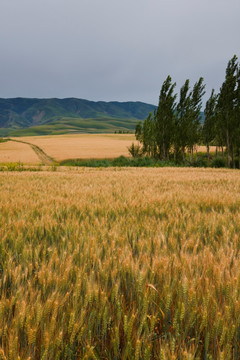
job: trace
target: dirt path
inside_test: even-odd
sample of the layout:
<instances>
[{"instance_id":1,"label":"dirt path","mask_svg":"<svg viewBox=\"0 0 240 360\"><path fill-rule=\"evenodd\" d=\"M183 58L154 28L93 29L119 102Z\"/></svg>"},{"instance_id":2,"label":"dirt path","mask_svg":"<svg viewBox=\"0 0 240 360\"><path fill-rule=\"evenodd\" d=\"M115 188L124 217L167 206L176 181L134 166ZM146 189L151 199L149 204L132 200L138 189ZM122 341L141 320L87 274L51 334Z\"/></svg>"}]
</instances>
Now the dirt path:
<instances>
[{"instance_id":1,"label":"dirt path","mask_svg":"<svg viewBox=\"0 0 240 360\"><path fill-rule=\"evenodd\" d=\"M54 159L48 155L38 146L25 141L17 140L9 138L9 141L17 142L22 143L29 145L36 154L43 165L54 165L52 164L56 163L55 159Z\"/></svg>"}]
</instances>

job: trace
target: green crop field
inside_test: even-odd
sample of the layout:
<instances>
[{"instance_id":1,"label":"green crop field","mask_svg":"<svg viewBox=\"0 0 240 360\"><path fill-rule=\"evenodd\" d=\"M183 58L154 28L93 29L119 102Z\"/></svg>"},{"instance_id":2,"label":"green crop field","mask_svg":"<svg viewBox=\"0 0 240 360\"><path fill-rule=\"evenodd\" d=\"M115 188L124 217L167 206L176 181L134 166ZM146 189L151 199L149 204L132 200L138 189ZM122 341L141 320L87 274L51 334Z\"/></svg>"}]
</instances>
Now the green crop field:
<instances>
[{"instance_id":1,"label":"green crop field","mask_svg":"<svg viewBox=\"0 0 240 360\"><path fill-rule=\"evenodd\" d=\"M139 120L133 119L121 119L101 118L97 119L65 118L57 119L51 121L46 124L24 128L16 129L10 129L0 128L0 136L6 136L17 137L28 136L51 135L56 135L76 133L113 133L116 131L121 131L125 132L128 131L134 133L135 127Z\"/></svg>"}]
</instances>

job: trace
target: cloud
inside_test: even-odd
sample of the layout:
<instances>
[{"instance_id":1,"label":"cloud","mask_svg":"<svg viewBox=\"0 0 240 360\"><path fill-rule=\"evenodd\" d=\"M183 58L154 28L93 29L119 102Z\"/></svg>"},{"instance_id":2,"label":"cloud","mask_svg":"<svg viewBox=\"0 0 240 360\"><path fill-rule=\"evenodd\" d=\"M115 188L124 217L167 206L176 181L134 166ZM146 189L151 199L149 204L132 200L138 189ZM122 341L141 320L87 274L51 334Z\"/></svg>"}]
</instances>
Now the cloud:
<instances>
[{"instance_id":1,"label":"cloud","mask_svg":"<svg viewBox=\"0 0 240 360\"><path fill-rule=\"evenodd\" d=\"M13 97L17 96L34 97L78 97L96 100L138 100L153 103L157 102L161 84L169 73L177 83L179 88L188 77L193 84L201 75L206 79L208 94L214 86L217 90L223 81L227 61L239 50L238 37L240 30L239 14L240 10L239 0L210 0L124 0L120 1L112 0L2 0L0 7L0 45L1 51L0 74L0 97Z\"/></svg>"}]
</instances>

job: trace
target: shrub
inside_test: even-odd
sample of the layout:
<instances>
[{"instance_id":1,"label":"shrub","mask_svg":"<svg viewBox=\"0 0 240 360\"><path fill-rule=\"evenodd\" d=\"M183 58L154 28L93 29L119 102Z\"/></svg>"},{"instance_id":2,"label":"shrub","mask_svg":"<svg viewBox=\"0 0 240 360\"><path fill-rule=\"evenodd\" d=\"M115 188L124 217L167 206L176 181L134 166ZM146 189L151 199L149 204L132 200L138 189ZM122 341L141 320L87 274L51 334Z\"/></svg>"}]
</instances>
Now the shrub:
<instances>
[{"instance_id":1,"label":"shrub","mask_svg":"<svg viewBox=\"0 0 240 360\"><path fill-rule=\"evenodd\" d=\"M142 156L143 154L142 150L139 144L136 144L132 143L131 146L128 147L128 150L130 154L133 158L138 158Z\"/></svg>"},{"instance_id":2,"label":"shrub","mask_svg":"<svg viewBox=\"0 0 240 360\"><path fill-rule=\"evenodd\" d=\"M208 165L207 159L203 157L198 157L200 158L196 158L194 159L190 162L189 163L190 166L197 167L207 167Z\"/></svg>"},{"instance_id":3,"label":"shrub","mask_svg":"<svg viewBox=\"0 0 240 360\"><path fill-rule=\"evenodd\" d=\"M211 166L217 168L221 168L226 167L226 163L225 159L224 159L221 157L215 157L212 162Z\"/></svg>"}]
</instances>

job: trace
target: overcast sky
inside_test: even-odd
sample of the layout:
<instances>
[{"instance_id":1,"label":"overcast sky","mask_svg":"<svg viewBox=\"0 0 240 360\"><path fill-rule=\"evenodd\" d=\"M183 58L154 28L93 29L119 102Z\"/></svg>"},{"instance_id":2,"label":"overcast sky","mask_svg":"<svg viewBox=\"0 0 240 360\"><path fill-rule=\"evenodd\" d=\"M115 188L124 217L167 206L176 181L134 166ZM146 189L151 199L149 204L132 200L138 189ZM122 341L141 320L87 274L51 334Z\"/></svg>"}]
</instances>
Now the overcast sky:
<instances>
[{"instance_id":1,"label":"overcast sky","mask_svg":"<svg viewBox=\"0 0 240 360\"><path fill-rule=\"evenodd\" d=\"M169 73L177 84L177 91L188 77L192 85L200 76L204 76L208 96L212 88L218 90L224 78L227 62L235 54L240 57L240 0L32 0L0 0L0 97L75 97L93 100L141 101L156 104L162 83Z\"/></svg>"}]
</instances>

